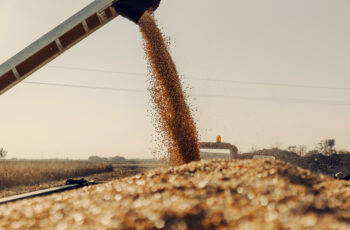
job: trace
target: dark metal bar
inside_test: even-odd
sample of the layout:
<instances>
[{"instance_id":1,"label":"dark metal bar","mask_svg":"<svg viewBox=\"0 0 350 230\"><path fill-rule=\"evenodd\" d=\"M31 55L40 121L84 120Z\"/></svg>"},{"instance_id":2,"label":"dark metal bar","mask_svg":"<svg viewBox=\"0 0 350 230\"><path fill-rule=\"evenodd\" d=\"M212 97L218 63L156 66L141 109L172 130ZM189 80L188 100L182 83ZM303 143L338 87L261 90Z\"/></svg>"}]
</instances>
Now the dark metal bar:
<instances>
[{"instance_id":1,"label":"dark metal bar","mask_svg":"<svg viewBox=\"0 0 350 230\"><path fill-rule=\"evenodd\" d=\"M68 179L65 186L56 187L37 191L27 193L8 197L0 199L0 205L3 204L16 201L35 197L40 196L42 196L65 191L80 188L86 186L96 184L100 184L97 182L89 182L83 178L79 180Z\"/></svg>"},{"instance_id":2,"label":"dark metal bar","mask_svg":"<svg viewBox=\"0 0 350 230\"><path fill-rule=\"evenodd\" d=\"M65 191L78 188L82 186L78 184L73 184L71 185L67 185L59 187L52 188L41 190L23 194L12 196L0 199L0 205L7 203L25 199L31 198L39 196L47 195L51 194Z\"/></svg>"}]
</instances>

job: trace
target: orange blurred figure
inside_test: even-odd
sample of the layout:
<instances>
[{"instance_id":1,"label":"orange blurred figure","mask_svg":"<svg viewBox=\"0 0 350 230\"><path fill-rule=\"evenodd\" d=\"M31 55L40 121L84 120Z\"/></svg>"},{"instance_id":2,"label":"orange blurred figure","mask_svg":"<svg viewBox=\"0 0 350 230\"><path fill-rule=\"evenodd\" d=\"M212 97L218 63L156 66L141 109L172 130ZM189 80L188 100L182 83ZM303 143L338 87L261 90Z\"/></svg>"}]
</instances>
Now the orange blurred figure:
<instances>
[{"instance_id":1,"label":"orange blurred figure","mask_svg":"<svg viewBox=\"0 0 350 230\"><path fill-rule=\"evenodd\" d=\"M220 135L216 137L216 141L217 143L221 143L221 136Z\"/></svg>"}]
</instances>

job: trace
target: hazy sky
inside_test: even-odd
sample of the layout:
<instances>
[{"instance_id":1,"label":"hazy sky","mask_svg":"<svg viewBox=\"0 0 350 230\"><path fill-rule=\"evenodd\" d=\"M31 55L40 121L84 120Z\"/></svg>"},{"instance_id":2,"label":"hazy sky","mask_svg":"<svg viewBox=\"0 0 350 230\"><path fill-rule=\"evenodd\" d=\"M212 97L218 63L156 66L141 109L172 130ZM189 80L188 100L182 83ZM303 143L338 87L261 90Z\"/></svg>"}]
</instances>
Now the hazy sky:
<instances>
[{"instance_id":1,"label":"hazy sky","mask_svg":"<svg viewBox=\"0 0 350 230\"><path fill-rule=\"evenodd\" d=\"M218 1L200 0L163 0L156 14L159 24L167 36L171 36L173 57L187 86L191 87L191 98L201 141L214 141L216 136L220 134L224 142L230 142L243 151L253 148L307 144L311 149L320 139L335 138L337 149L350 149L350 47L349 12L350 2L346 0L243 0L222 0ZM145 93L98 90L37 85L21 83L0 97L0 145L7 149L10 157L38 158L42 157L83 158L96 154L103 156L122 155L128 157L151 157L154 135L149 109L149 95ZM71 70L66 67L133 73L147 73L147 65L142 47L142 40L137 26L124 18L119 17L31 76L25 81L57 83L145 90L147 86L146 76L129 74ZM0 62L2 63L92 1L72 0L0 0Z\"/></svg>"}]
</instances>

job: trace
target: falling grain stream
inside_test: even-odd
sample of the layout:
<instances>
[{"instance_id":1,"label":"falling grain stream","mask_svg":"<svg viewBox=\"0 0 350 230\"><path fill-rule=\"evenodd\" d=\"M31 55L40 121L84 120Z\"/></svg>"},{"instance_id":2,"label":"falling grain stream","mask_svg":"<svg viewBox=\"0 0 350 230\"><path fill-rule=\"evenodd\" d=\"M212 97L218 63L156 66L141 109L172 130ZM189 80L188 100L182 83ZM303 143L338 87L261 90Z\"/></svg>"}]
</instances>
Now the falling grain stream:
<instances>
[{"instance_id":1,"label":"falling grain stream","mask_svg":"<svg viewBox=\"0 0 350 230\"><path fill-rule=\"evenodd\" d=\"M201 159L200 158L197 131L189 108L186 102L184 94L175 64L172 59L167 46L163 39L163 35L151 13L145 12L139 22L139 26L145 43L145 49L150 67L152 77L150 91L155 108L159 116L160 130L165 141L168 148L169 159L172 165L178 165Z\"/></svg>"}]
</instances>

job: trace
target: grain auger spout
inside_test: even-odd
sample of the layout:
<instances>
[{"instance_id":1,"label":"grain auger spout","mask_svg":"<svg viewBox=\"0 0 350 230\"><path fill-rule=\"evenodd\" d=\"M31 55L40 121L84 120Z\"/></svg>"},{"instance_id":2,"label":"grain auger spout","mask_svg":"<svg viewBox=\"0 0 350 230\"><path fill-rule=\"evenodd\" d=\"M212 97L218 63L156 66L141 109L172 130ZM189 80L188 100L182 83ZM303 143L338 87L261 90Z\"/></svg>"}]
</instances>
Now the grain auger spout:
<instances>
[{"instance_id":1,"label":"grain auger spout","mask_svg":"<svg viewBox=\"0 0 350 230\"><path fill-rule=\"evenodd\" d=\"M155 11L158 7L161 0L96 0L80 11L40 38L4 63L0 65L0 95L8 90L48 63L73 46L100 28L119 15L121 15L131 20L137 24L139 20L145 11L150 10Z\"/></svg>"},{"instance_id":2,"label":"grain auger spout","mask_svg":"<svg viewBox=\"0 0 350 230\"><path fill-rule=\"evenodd\" d=\"M116 11L121 15L129 19L137 24L138 24L139 19L141 18L145 11L149 10L154 11L158 8L159 5L161 0L119 0L115 2L114 1L113 5Z\"/></svg>"}]
</instances>

